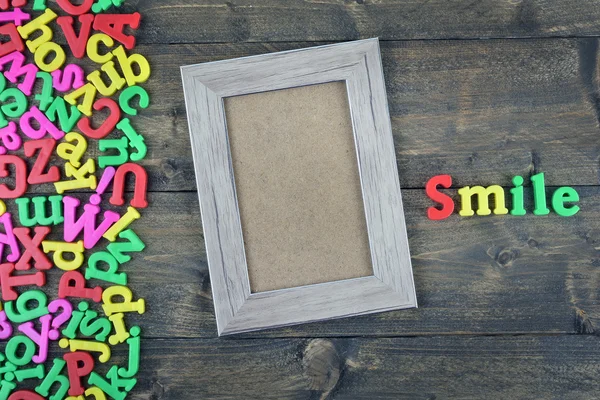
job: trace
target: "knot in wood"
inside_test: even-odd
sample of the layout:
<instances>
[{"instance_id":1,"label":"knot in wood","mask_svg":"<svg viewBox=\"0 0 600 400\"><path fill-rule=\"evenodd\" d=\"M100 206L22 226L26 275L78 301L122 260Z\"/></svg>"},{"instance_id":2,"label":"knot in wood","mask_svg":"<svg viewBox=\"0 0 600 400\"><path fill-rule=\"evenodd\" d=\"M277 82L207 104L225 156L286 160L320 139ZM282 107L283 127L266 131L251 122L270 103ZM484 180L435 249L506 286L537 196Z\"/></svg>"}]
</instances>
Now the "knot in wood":
<instances>
[{"instance_id":1,"label":"knot in wood","mask_svg":"<svg viewBox=\"0 0 600 400\"><path fill-rule=\"evenodd\" d=\"M335 387L340 377L343 362L335 346L331 341L323 339L310 340L303 353L302 364L305 377L308 379L311 390L323 392L324 399Z\"/></svg>"}]
</instances>

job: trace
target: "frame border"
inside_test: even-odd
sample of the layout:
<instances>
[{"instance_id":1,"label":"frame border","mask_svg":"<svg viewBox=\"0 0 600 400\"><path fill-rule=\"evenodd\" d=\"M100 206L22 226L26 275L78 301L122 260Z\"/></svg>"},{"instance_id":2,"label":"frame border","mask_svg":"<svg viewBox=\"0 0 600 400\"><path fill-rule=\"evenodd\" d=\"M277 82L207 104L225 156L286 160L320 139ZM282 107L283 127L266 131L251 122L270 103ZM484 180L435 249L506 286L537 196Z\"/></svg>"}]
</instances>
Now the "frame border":
<instances>
[{"instance_id":1,"label":"frame border","mask_svg":"<svg viewBox=\"0 0 600 400\"><path fill-rule=\"evenodd\" d=\"M376 38L206 63L181 67L182 76L212 289L219 336L316 321L407 308L417 307L395 152L378 40ZM333 82L346 81L374 275L366 277L251 294L223 101L227 97Z\"/></svg>"}]
</instances>

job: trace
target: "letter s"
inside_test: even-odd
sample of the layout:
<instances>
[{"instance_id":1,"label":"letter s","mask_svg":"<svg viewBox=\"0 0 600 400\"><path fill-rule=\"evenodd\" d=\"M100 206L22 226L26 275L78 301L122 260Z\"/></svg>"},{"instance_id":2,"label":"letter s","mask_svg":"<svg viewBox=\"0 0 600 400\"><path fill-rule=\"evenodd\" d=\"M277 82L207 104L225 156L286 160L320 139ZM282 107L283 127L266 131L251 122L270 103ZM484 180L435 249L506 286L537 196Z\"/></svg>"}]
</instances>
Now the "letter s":
<instances>
[{"instance_id":1,"label":"letter s","mask_svg":"<svg viewBox=\"0 0 600 400\"><path fill-rule=\"evenodd\" d=\"M441 204L442 208L440 209L433 207L428 208L427 214L429 219L434 220L442 220L448 218L454 210L455 205L451 197L437 190L437 186L440 185L445 188L449 188L452 184L452 179L450 175L437 175L429 180L426 185L426 195L432 200Z\"/></svg>"}]
</instances>

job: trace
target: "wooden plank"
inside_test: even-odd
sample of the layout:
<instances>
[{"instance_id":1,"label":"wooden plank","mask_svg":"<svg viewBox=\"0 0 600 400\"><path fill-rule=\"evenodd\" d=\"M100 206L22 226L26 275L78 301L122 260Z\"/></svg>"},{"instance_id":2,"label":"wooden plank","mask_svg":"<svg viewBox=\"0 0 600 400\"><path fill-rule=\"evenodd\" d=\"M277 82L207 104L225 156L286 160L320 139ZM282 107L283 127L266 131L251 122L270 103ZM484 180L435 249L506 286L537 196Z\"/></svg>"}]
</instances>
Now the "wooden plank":
<instances>
[{"instance_id":1,"label":"wooden plank","mask_svg":"<svg viewBox=\"0 0 600 400\"><path fill-rule=\"evenodd\" d=\"M566 2L559 0L496 1L492 0L477 1L467 0L448 1L442 0L364 0L342 1L334 0L291 2L283 0L270 0L252 1L248 0L224 1L213 0L200 2L192 0L149 0L126 5L122 10L131 12L138 11L142 13L144 22L138 36L141 43L200 43L302 41L328 41L378 37L387 40L508 37L592 36L600 33L600 13L596 0L581 0L574 2Z\"/></svg>"},{"instance_id":2,"label":"wooden plank","mask_svg":"<svg viewBox=\"0 0 600 400\"><path fill-rule=\"evenodd\" d=\"M600 190L596 187L577 187L581 200L581 211L577 216L569 218L560 217L553 213L545 217L537 217L530 214L524 217L501 216L461 218L456 215L442 222L428 221L425 209L432 204L422 190L404 190L403 194L419 309L399 311L286 328L246 335L250 337L377 336L461 334L576 333L590 333L597 329L594 325L600 316L596 283L600 278L598 250L600 241ZM216 337L216 328L197 198L195 193L150 193L150 208L142 212L143 218L131 225L148 247L143 253L133 255L133 260L121 268L129 274L129 284L137 296L147 300L147 313L141 316L128 314L128 323L140 323L146 337ZM57 276L49 280L48 291L56 290Z\"/></svg>"},{"instance_id":3,"label":"wooden plank","mask_svg":"<svg viewBox=\"0 0 600 400\"><path fill-rule=\"evenodd\" d=\"M422 187L431 176L442 173L451 173L457 185L475 183L508 185L515 174L529 175L538 171L546 172L548 185L595 185L599 183L598 162L600 155L595 95L598 81L595 76L597 53L594 39L584 40L549 39L545 40L515 40L416 42L388 42L381 44L402 188ZM148 56L153 66L153 77L146 85L154 103L133 120L134 127L145 136L149 147L147 159L143 161L150 174L152 191L196 190L179 66L183 65L303 47L309 43L285 43L281 44L251 44L140 46L140 53ZM92 157L98 156L97 146L92 140L88 151ZM42 186L33 190L49 190Z\"/></svg>"},{"instance_id":4,"label":"wooden plank","mask_svg":"<svg viewBox=\"0 0 600 400\"><path fill-rule=\"evenodd\" d=\"M475 399L490 398L519 399L593 399L600 389L599 373L600 341L591 336L527 336L523 337L445 337L423 338L308 340L289 339L219 340L146 340L143 344L141 368L138 385L131 395L131 399L187 399L191 398L214 399L242 398L247 399L325 399L330 393L334 399L429 399L462 398Z\"/></svg>"},{"instance_id":5,"label":"wooden plank","mask_svg":"<svg viewBox=\"0 0 600 400\"><path fill-rule=\"evenodd\" d=\"M457 185L474 183L509 185L512 175L545 171L550 185L596 185L600 182L598 128L600 81L596 75L598 54L596 39L546 39L538 40L442 41L382 42L382 54L402 188L423 188L428 178L441 173L451 173ZM141 46L136 49L150 59L154 75L144 86L151 94L152 106L132 119L132 124L146 139L149 153L143 162L150 175L150 191L195 190L195 181L179 66L310 46L310 43L252 44ZM95 158L100 155L96 141L90 139L88 155ZM31 186L32 191L41 193L53 190L49 185ZM86 70L97 68L88 61ZM109 138L119 138L120 134L114 133Z\"/></svg>"}]
</instances>

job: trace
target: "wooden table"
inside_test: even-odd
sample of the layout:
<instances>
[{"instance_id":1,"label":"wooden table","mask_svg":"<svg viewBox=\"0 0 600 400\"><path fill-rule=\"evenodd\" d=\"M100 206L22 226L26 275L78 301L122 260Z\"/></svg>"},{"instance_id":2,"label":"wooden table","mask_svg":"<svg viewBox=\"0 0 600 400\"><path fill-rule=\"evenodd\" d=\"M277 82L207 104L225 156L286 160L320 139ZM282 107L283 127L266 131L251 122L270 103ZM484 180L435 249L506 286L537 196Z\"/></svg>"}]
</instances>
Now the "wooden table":
<instances>
[{"instance_id":1,"label":"wooden table","mask_svg":"<svg viewBox=\"0 0 600 400\"><path fill-rule=\"evenodd\" d=\"M148 303L148 312L138 320L144 330L143 367L133 399L449 399L600 399L600 327L600 225L600 84L597 37L600 33L600 0L393 0L245 1L146 0L128 2L124 10L140 10L145 22L138 33L139 51L150 59L154 75L146 85L154 103L135 120L150 147L144 164L151 174L151 206L135 229L148 248L128 266L131 284ZM217 339L180 75L178 66L375 36L380 38L420 308ZM442 223L427 220L426 209L432 204L425 195L424 185L434 174L452 174L455 188L474 184L510 186L513 175L529 176L544 171L549 190L559 186L574 186L581 196L581 212L574 217L501 216L461 218L456 214Z\"/></svg>"}]
</instances>

